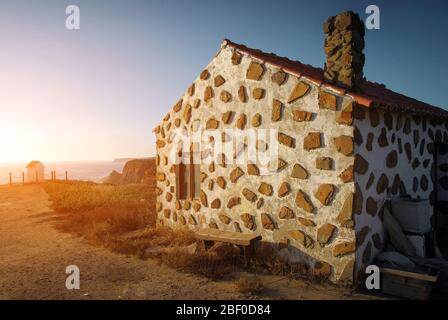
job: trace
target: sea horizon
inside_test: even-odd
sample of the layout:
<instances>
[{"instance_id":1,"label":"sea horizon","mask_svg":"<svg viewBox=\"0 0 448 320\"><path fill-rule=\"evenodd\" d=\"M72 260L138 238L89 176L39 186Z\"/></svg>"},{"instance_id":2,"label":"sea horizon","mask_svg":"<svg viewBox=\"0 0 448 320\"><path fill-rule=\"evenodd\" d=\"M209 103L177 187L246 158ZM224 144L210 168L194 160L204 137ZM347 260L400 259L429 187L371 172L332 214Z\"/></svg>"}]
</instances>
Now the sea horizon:
<instances>
[{"instance_id":1,"label":"sea horizon","mask_svg":"<svg viewBox=\"0 0 448 320\"><path fill-rule=\"evenodd\" d=\"M56 171L56 178L61 180L65 179L65 172L67 171L69 180L79 180L99 182L110 174L114 170L121 173L126 162L127 161L117 161L111 160L107 161L95 160L92 161L83 160L79 161L42 161L45 167L45 178L50 179L51 175L51 171ZM26 178L26 165L30 162L18 161L12 161L10 162L0 162L0 185L7 184L9 183L9 173L12 173L12 183L22 183L22 172L25 173L25 180Z\"/></svg>"}]
</instances>

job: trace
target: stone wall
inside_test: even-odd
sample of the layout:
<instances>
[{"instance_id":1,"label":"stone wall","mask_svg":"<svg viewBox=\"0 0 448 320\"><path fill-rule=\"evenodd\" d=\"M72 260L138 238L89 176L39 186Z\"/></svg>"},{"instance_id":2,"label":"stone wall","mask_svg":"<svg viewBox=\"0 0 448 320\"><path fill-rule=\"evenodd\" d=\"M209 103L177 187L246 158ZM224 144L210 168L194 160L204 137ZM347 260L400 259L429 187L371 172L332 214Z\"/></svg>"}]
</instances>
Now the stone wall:
<instances>
[{"instance_id":1,"label":"stone wall","mask_svg":"<svg viewBox=\"0 0 448 320\"><path fill-rule=\"evenodd\" d=\"M283 251L291 261L306 263L315 275L327 277L334 281L352 282L355 246L354 224L352 219L353 179L353 134L351 102L349 98L336 95L327 88L287 73L271 65L235 50L224 42L220 51L188 89L156 129L157 143L157 206L159 223L175 228L186 227L194 230L207 227L240 232L261 234L265 242L287 246ZM182 128L191 133L200 126L221 130L232 128L278 129L279 159L275 165L275 174L261 175L257 165L215 164L207 165L201 163L201 193L198 199L176 200L174 167L169 158L173 129ZM233 154L225 154L228 159Z\"/></svg>"},{"instance_id":2,"label":"stone wall","mask_svg":"<svg viewBox=\"0 0 448 320\"><path fill-rule=\"evenodd\" d=\"M355 200L353 206L356 227L357 241L356 259L358 272L363 272L363 267L371 262L377 253L381 251L385 243L385 234L382 219L382 210L388 191L391 199L400 197L400 189L413 198L431 199L433 194L433 179L431 173L434 169L434 142L448 143L448 133L446 123L404 113L390 112L372 106L370 109L359 107L355 108L354 116L355 166Z\"/></svg>"}]
</instances>

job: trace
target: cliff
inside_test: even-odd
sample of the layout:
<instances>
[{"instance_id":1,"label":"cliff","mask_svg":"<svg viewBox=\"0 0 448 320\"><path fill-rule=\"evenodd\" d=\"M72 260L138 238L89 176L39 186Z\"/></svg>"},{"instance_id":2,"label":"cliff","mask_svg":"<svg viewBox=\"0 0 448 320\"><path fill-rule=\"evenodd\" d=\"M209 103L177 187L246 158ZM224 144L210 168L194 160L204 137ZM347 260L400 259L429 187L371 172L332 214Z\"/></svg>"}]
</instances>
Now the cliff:
<instances>
[{"instance_id":1,"label":"cliff","mask_svg":"<svg viewBox=\"0 0 448 320\"><path fill-rule=\"evenodd\" d=\"M145 159L138 159L127 161L123 169L122 175L122 179L121 184L139 183L143 183L150 184L155 181L155 175L156 171L155 158L149 158Z\"/></svg>"},{"instance_id":2,"label":"cliff","mask_svg":"<svg viewBox=\"0 0 448 320\"><path fill-rule=\"evenodd\" d=\"M104 182L116 185L131 184L148 184L150 185L155 184L155 175L156 171L155 158L151 158L141 159L136 159L128 161L126 163L121 174L115 171L110 174L108 178L106 178Z\"/></svg>"}]
</instances>

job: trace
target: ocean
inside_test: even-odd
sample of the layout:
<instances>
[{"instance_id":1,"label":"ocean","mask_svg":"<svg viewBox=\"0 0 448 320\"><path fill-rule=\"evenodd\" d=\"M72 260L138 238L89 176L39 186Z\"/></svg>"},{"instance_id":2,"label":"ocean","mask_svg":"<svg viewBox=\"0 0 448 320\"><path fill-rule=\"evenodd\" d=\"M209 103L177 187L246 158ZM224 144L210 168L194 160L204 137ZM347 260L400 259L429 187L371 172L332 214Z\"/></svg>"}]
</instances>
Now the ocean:
<instances>
[{"instance_id":1,"label":"ocean","mask_svg":"<svg viewBox=\"0 0 448 320\"><path fill-rule=\"evenodd\" d=\"M114 170L115 170L121 173L124 166L125 162L109 162L43 162L45 169L45 175L48 180L51 176L51 171L56 171L56 175L57 179L65 179L65 171L67 171L69 180L71 179L76 180L88 180L96 182L100 182L101 179L109 175ZM0 185L9 183L9 173L12 173L13 182L18 183L22 183L22 172L25 172L26 177L26 167L27 163L0 163Z\"/></svg>"}]
</instances>

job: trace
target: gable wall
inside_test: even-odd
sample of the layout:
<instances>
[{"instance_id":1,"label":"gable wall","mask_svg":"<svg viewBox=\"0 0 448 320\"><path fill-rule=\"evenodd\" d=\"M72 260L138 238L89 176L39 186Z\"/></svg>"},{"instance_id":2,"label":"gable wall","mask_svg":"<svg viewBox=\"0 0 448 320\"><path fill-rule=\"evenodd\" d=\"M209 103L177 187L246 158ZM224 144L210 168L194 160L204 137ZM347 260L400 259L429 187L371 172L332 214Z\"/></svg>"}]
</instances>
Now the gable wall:
<instances>
[{"instance_id":1,"label":"gable wall","mask_svg":"<svg viewBox=\"0 0 448 320\"><path fill-rule=\"evenodd\" d=\"M409 114L385 111L377 108L365 109L360 108L355 114L355 169L355 194L354 210L357 239L356 259L358 272L363 272L365 266L371 263L376 255L382 250L385 242L385 233L382 221L382 207L386 198L388 189L391 199L400 198L400 184L402 184L408 194L413 198L429 199L433 190L431 171L433 160L434 141L448 142L447 128L442 123L422 117L416 117Z\"/></svg>"},{"instance_id":2,"label":"gable wall","mask_svg":"<svg viewBox=\"0 0 448 320\"><path fill-rule=\"evenodd\" d=\"M342 109L349 110L351 104L348 98L337 97L337 111L319 108L319 86L290 74L282 86L270 80L278 68L264 63L265 72L259 81L246 79L246 72L253 58L243 55L240 64L232 64L233 49L224 47L206 68L211 76L202 81L199 76L194 82L194 91L186 92L182 98L182 108L177 112L172 110L156 129L157 141L157 183L158 191L157 206L159 223L173 227L187 227L194 230L209 227L241 232L261 234L264 242L289 244L286 249L281 249L281 254L291 261L306 263L317 276L329 277L334 281L338 280L351 282L353 271L355 244L351 215L351 203L354 185L351 179L352 155L338 152L333 138L346 135L352 144L353 126L338 123ZM262 119L259 128L273 128L295 139L295 146L279 145L279 157L286 161L286 165L276 173L268 175L250 175L245 165L228 164L225 168L216 163L212 171L209 165L201 164L202 178L200 199L176 201L175 192L175 176L169 154L172 144L169 137L174 128L185 126L190 133L199 122L204 128L209 119L214 118L219 122L219 129L236 128L240 115L246 115L246 128L253 128L252 120L255 114L260 114ZM332 185L335 191L327 205L322 204L314 194L323 183ZM311 87L307 94L291 104L287 103L289 96L301 79ZM319 132L323 143L320 147L308 151L304 149L304 139L311 132ZM283 102L283 114L280 121L271 121L273 98ZM335 166L330 170L320 170L316 168L316 157L332 157ZM313 113L312 121L298 122L293 120L292 110L300 110ZM311 213L303 209L303 201L296 202L296 196L301 189L315 209ZM295 164L300 164L308 173L308 177L296 178L291 177ZM252 92L254 88L264 88L265 94L261 100L253 99ZM235 113L229 124L224 124L221 114L230 110ZM241 86L246 87L247 103L240 102L238 91ZM244 173L235 183L231 182L231 177L238 166ZM215 94L208 102L204 101L204 92L209 85ZM233 98L226 103L220 99L222 90L229 92ZM225 83L217 88L214 84L214 79L219 74L225 79ZM260 188L261 182L272 188L272 195L266 195ZM280 219L282 206L292 210L292 215ZM255 194L253 201L247 199L242 192L246 189ZM290 191L283 196L278 195L282 186L289 186ZM218 184L218 177L223 177L227 185L222 189ZM196 100L200 100L199 108L191 107ZM345 117L351 118L351 112L346 112ZM344 180L339 176L345 171ZM187 117L191 109L191 118ZM237 204L229 208L232 203Z\"/></svg>"}]
</instances>

